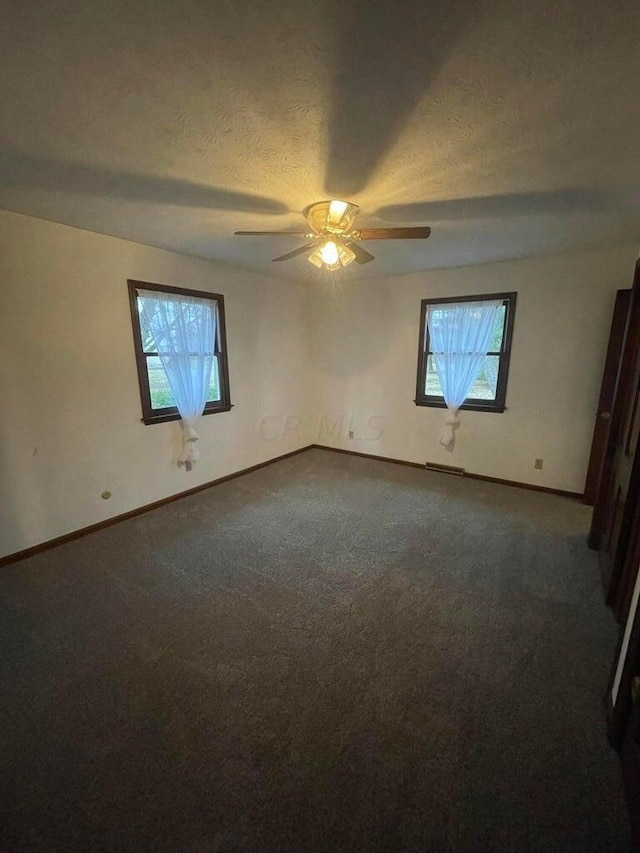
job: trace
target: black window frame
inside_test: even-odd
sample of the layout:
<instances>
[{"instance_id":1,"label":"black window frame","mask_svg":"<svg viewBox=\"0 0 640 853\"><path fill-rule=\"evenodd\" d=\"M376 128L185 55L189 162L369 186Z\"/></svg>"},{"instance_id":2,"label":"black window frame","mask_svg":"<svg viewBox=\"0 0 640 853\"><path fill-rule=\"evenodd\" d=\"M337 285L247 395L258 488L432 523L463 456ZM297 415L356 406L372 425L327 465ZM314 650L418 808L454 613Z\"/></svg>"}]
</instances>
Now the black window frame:
<instances>
[{"instance_id":1,"label":"black window frame","mask_svg":"<svg viewBox=\"0 0 640 853\"><path fill-rule=\"evenodd\" d=\"M220 385L220 401L207 401L202 415L207 415L228 411L232 408L229 384L224 295L209 292L130 279L127 280L137 369L142 411L142 422L148 425L176 420L181 418L177 407L152 408L147 367L147 358L158 354L145 352L143 342L137 301L138 289L211 300L216 303L217 315L216 354L218 361L218 377Z\"/></svg>"},{"instance_id":2,"label":"black window frame","mask_svg":"<svg viewBox=\"0 0 640 853\"><path fill-rule=\"evenodd\" d=\"M495 400L482 400L478 398L467 398L460 408L464 410L503 413L506 409L506 397L517 297L517 292L500 293L428 299L421 300L421 308L415 404L419 406L447 408L442 395L429 395L425 393L428 357L431 353L427 317L428 306L434 305L501 300L505 306L505 324L500 351L489 351L487 355L499 355L499 364Z\"/></svg>"}]
</instances>

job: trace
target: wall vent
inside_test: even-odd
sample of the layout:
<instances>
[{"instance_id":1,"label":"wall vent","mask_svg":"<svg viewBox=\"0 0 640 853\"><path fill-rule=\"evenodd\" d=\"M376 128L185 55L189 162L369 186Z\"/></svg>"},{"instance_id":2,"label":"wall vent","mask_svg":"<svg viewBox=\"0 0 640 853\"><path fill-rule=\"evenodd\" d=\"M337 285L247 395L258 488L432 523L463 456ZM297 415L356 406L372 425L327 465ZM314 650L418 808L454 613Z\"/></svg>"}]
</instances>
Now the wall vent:
<instances>
[{"instance_id":1,"label":"wall vent","mask_svg":"<svg viewBox=\"0 0 640 853\"><path fill-rule=\"evenodd\" d=\"M459 476L465 476L465 469L458 467L445 465L436 463L426 462L424 467L427 470Z\"/></svg>"}]
</instances>

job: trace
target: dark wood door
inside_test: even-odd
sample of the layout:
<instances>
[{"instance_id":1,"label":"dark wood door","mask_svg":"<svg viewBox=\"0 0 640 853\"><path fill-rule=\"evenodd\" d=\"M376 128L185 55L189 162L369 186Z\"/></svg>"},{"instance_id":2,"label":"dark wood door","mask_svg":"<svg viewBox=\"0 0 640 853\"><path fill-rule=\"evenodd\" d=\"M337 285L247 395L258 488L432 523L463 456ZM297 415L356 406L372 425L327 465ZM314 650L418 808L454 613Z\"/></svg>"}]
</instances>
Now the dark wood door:
<instances>
[{"instance_id":1,"label":"dark wood door","mask_svg":"<svg viewBox=\"0 0 640 853\"><path fill-rule=\"evenodd\" d=\"M606 449L594 509L589 544L598 549L603 583L607 602L613 607L618 618L624 618L629 601L621 592L629 588L632 579L622 576L632 521L638 499L637 483L634 478L634 463L640 429L640 261L637 265L627 318L621 363L617 378Z\"/></svg>"},{"instance_id":2,"label":"dark wood door","mask_svg":"<svg viewBox=\"0 0 640 853\"><path fill-rule=\"evenodd\" d=\"M612 415L609 439L595 505L591 536L599 550L603 570L608 571L607 596L621 624L619 638L606 696L608 733L611 744L620 752L625 790L633 833L633 850L640 850L640 535L640 260L636 269Z\"/></svg>"},{"instance_id":3,"label":"dark wood door","mask_svg":"<svg viewBox=\"0 0 640 853\"><path fill-rule=\"evenodd\" d=\"M625 791L631 822L634 842L632 849L640 851L640 615L638 605L640 594L640 581L638 577L638 566L640 562L640 513L637 512L633 520L628 551L626 561L633 570L629 574L635 577L627 617L622 626L607 694L607 717L609 741L620 753Z\"/></svg>"},{"instance_id":4,"label":"dark wood door","mask_svg":"<svg viewBox=\"0 0 640 853\"><path fill-rule=\"evenodd\" d=\"M630 301L631 289L617 291L600 393L596 415L591 451L584 491L583 502L592 507L595 501L608 441L616 382L621 360L622 350Z\"/></svg>"}]
</instances>

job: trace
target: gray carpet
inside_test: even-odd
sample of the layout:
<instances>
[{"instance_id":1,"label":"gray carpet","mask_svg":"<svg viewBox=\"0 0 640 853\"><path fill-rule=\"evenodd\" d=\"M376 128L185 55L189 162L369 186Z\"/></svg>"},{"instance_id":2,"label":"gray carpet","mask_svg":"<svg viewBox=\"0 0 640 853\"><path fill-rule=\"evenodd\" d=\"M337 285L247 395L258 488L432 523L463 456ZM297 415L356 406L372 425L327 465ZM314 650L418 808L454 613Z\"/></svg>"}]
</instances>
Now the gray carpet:
<instances>
[{"instance_id":1,"label":"gray carpet","mask_svg":"<svg viewBox=\"0 0 640 853\"><path fill-rule=\"evenodd\" d=\"M314 449L0 571L2 709L0 713L0 848L9 851L216 851L222 853L317 851L514 851L625 851L628 832L616 757L607 747L601 704L616 640L616 626L602 602L595 557L584 545L590 512L576 501Z\"/></svg>"}]
</instances>

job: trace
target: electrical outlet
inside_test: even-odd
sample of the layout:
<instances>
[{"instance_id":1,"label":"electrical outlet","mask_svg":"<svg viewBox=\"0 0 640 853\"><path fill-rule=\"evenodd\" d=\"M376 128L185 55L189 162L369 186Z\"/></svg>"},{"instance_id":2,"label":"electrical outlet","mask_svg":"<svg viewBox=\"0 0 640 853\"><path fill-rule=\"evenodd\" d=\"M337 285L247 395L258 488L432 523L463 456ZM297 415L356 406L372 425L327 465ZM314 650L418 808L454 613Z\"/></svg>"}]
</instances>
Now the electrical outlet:
<instances>
[{"instance_id":1,"label":"electrical outlet","mask_svg":"<svg viewBox=\"0 0 640 853\"><path fill-rule=\"evenodd\" d=\"M543 466L544 460L539 458L535 458L534 468L538 470L542 470Z\"/></svg>"},{"instance_id":2,"label":"electrical outlet","mask_svg":"<svg viewBox=\"0 0 640 853\"><path fill-rule=\"evenodd\" d=\"M348 438L351 439L355 438L354 437L354 432L353 430L349 430L348 434Z\"/></svg>"}]
</instances>

